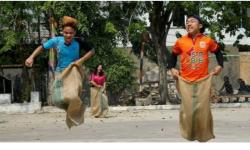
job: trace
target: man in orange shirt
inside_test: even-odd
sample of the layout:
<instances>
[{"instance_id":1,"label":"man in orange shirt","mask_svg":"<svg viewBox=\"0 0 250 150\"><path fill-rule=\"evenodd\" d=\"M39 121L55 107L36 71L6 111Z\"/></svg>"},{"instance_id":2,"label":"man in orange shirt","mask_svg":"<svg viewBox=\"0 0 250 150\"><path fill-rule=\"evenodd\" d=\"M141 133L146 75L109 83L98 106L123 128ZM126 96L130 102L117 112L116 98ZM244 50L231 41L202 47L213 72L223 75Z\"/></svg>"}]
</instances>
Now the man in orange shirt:
<instances>
[{"instance_id":1,"label":"man in orange shirt","mask_svg":"<svg viewBox=\"0 0 250 150\"><path fill-rule=\"evenodd\" d=\"M195 81L208 75L208 64L209 62L208 57L208 53L210 52L215 53L218 64L211 73L213 75L218 75L221 71L223 67L223 56L221 52L218 48L219 47L217 43L212 39L202 34L205 30L205 28L202 23L200 17L195 15L194 15L187 17L186 25L186 29L188 33L187 35L183 36L179 39L178 39L173 48L169 68L171 68L171 72L174 78L177 79L177 76L180 75L184 78L190 81ZM180 55L180 62L181 66L180 73L177 69L173 68L176 66L177 59L177 55Z\"/></svg>"},{"instance_id":2,"label":"man in orange shirt","mask_svg":"<svg viewBox=\"0 0 250 150\"><path fill-rule=\"evenodd\" d=\"M212 39L204 35L205 28L199 16L195 15L192 15L187 18L185 26L188 34L179 38L173 47L171 58L170 62L168 67L171 68L171 72L173 77L177 80L177 87L181 97L180 116L180 126L181 134L185 139L193 141L193 140L197 140L201 142L204 142L215 137L213 133L213 123L211 111L210 106L210 92L212 77L214 75L218 75L221 71L223 67L223 56L221 52L217 43ZM208 69L209 59L208 56L209 52L215 53L218 64L213 70L209 75ZM175 68L177 60L177 55L180 55L180 72Z\"/></svg>"}]
</instances>

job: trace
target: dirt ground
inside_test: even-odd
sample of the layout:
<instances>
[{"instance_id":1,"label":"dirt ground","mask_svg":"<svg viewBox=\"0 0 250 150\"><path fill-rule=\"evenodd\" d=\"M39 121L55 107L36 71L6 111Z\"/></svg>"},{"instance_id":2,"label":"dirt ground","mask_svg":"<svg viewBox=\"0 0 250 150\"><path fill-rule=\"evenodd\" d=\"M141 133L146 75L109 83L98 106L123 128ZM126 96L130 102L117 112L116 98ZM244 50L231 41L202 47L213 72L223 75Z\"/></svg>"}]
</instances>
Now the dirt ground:
<instances>
[{"instance_id":1,"label":"dirt ground","mask_svg":"<svg viewBox=\"0 0 250 150\"><path fill-rule=\"evenodd\" d=\"M65 112L25 114L0 114L0 142L188 142L180 136L179 127L179 110L134 110L132 111L111 111L107 118L92 118L87 110L85 114L85 123L77 127L73 127L70 131L65 124ZM250 107L244 108L218 108L212 109L214 120L214 130L216 138L208 142L250 142Z\"/></svg>"}]
</instances>

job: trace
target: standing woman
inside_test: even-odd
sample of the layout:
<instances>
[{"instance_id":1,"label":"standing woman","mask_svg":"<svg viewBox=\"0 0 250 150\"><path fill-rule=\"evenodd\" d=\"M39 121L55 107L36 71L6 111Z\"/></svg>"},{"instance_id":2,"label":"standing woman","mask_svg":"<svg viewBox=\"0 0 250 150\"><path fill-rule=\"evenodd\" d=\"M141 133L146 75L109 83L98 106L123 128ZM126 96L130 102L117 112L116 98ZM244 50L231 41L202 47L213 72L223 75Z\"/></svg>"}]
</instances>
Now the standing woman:
<instances>
[{"instance_id":1,"label":"standing woman","mask_svg":"<svg viewBox=\"0 0 250 150\"><path fill-rule=\"evenodd\" d=\"M35 49L35 51L25 60L25 66L32 67L35 57L39 55L41 52L46 51L51 48L56 48L57 63L55 73L55 78L52 89L53 89L52 94L52 103L56 106L63 109L67 112L66 119L66 123L69 128L82 124L84 121L84 113L85 107L83 103L80 98L81 89L82 89L83 71L80 66L94 54L94 49L82 40L76 40L75 38L77 27L77 20L71 17L64 16L62 20L62 28L63 36L58 36L50 39ZM83 49L88 52L84 56L80 57L80 50Z\"/></svg>"},{"instance_id":2,"label":"standing woman","mask_svg":"<svg viewBox=\"0 0 250 150\"><path fill-rule=\"evenodd\" d=\"M90 77L91 89L91 95L90 93L91 99L91 115L97 118L100 117L105 117L108 111L108 100L106 94L106 77L103 71L102 65L100 63L96 68L94 72L92 73Z\"/></svg>"}]
</instances>

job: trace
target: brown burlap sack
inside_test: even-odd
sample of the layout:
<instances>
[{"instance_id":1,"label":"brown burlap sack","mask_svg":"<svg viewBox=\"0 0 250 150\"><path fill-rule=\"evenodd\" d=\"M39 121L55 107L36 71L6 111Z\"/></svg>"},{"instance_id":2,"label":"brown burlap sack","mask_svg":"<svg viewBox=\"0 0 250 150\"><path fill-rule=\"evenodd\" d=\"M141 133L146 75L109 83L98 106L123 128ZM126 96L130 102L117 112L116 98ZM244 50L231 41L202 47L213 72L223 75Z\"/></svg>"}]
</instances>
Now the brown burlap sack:
<instances>
[{"instance_id":1,"label":"brown burlap sack","mask_svg":"<svg viewBox=\"0 0 250 150\"><path fill-rule=\"evenodd\" d=\"M178 79L177 84L177 88L181 96L181 104L179 118L180 128L181 134L185 139L193 141L193 140L197 140L201 142L205 142L215 137L213 133L213 122L212 115L210 107L210 97L212 81L212 76L208 76L197 81L195 82L190 82L186 80L179 76Z\"/></svg>"},{"instance_id":2,"label":"brown burlap sack","mask_svg":"<svg viewBox=\"0 0 250 150\"><path fill-rule=\"evenodd\" d=\"M56 106L60 108L65 110L67 114L66 115L66 123L69 128L82 124L84 121L84 114L85 108L84 104L80 98L82 91L83 70L82 68L74 64L71 64L70 66L66 68L63 72L56 74L56 77L53 85L52 98L52 103Z\"/></svg>"},{"instance_id":3,"label":"brown burlap sack","mask_svg":"<svg viewBox=\"0 0 250 150\"><path fill-rule=\"evenodd\" d=\"M103 89L99 89L95 87L91 87L91 115L95 117L106 117L108 110L108 100L106 95L103 91Z\"/></svg>"}]
</instances>

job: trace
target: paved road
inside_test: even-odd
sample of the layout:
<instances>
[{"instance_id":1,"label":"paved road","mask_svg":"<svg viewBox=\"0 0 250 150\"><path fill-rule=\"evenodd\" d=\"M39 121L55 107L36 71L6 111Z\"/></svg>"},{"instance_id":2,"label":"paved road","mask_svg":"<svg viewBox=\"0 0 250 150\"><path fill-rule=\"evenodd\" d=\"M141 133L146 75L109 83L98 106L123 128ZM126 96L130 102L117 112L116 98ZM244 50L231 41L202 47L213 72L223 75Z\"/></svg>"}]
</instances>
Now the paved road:
<instances>
[{"instance_id":1,"label":"paved road","mask_svg":"<svg viewBox=\"0 0 250 150\"><path fill-rule=\"evenodd\" d=\"M88 111L85 115L85 124L81 125L82 126L72 128L71 130L67 129L65 122L65 113L48 113L26 114L0 114L0 142L188 142L180 136L178 120L178 110L133 110L129 111L111 111L108 118L91 118ZM214 118L214 129L216 138L208 142L250 142L250 107L244 108L216 108L212 110Z\"/></svg>"}]
</instances>

